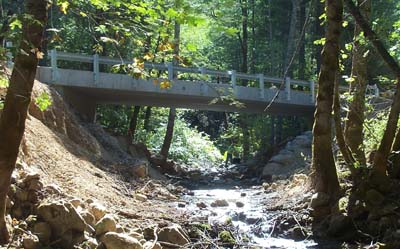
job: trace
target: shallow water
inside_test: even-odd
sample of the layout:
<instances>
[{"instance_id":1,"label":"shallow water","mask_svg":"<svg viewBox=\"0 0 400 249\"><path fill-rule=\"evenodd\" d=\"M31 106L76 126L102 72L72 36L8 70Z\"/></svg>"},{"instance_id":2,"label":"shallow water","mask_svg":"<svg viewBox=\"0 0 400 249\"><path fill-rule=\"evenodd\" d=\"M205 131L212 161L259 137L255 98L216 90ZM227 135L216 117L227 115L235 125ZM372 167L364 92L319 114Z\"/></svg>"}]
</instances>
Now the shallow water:
<instances>
[{"instance_id":1,"label":"shallow water","mask_svg":"<svg viewBox=\"0 0 400 249\"><path fill-rule=\"evenodd\" d=\"M187 195L182 198L189 203L185 208L195 216L199 217L208 217L208 224L223 223L231 219L234 226L243 234L247 235L251 241L251 245L242 248L287 248L296 249L319 248L315 242L309 240L301 241L295 241L290 239L271 237L272 231L275 225L273 217L273 213L269 213L263 210L264 203L275 196L276 193L265 194L259 186L259 188L237 189L204 189L194 190L194 196ZM219 198L227 201L230 206L222 207L210 207L211 203ZM201 201L207 205L206 209L201 210L195 205ZM244 203L244 207L237 207L236 204L238 202Z\"/></svg>"}]
</instances>

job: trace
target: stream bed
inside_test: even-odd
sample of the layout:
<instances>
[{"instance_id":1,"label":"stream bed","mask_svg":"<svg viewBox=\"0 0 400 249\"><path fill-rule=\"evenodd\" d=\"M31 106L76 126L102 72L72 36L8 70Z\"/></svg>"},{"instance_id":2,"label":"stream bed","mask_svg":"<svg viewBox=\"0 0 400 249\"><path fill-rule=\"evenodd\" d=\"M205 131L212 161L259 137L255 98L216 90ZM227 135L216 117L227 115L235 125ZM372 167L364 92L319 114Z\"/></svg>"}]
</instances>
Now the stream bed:
<instances>
[{"instance_id":1,"label":"stream bed","mask_svg":"<svg viewBox=\"0 0 400 249\"><path fill-rule=\"evenodd\" d=\"M294 249L319 248L316 243L310 240L297 241L273 235L276 221L275 217L279 211L270 212L265 210L265 203L276 198L277 192L265 193L260 185L259 187L254 187L242 189L237 188L229 189L217 188L193 190L190 195L184 195L181 199L187 203L183 209L191 214L192 219L202 221L211 225L220 224L231 222L239 234L246 236L250 242L249 242L239 248L290 248Z\"/></svg>"}]
</instances>

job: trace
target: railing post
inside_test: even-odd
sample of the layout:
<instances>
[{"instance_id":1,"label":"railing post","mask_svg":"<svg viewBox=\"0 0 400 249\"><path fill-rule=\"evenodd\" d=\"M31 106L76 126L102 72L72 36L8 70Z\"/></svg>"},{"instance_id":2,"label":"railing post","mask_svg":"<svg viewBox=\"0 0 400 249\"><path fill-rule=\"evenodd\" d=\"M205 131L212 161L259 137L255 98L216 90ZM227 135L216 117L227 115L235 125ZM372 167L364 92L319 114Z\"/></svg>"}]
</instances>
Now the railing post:
<instances>
[{"instance_id":1,"label":"railing post","mask_svg":"<svg viewBox=\"0 0 400 249\"><path fill-rule=\"evenodd\" d=\"M58 77L57 59L57 53L56 49L52 49L50 54L51 58L51 65L52 79L53 83L57 81Z\"/></svg>"},{"instance_id":2,"label":"railing post","mask_svg":"<svg viewBox=\"0 0 400 249\"><path fill-rule=\"evenodd\" d=\"M285 82L285 89L287 97L287 100L290 101L291 99L291 81L290 77L286 77Z\"/></svg>"},{"instance_id":3,"label":"railing post","mask_svg":"<svg viewBox=\"0 0 400 249\"><path fill-rule=\"evenodd\" d=\"M174 71L173 64L174 63L170 62L167 64L168 70L168 80L171 81L174 79Z\"/></svg>"},{"instance_id":4,"label":"railing post","mask_svg":"<svg viewBox=\"0 0 400 249\"><path fill-rule=\"evenodd\" d=\"M12 62L13 57L11 52L7 52L6 54L7 60L7 67L10 69L14 68L13 67L13 60Z\"/></svg>"},{"instance_id":5,"label":"railing post","mask_svg":"<svg viewBox=\"0 0 400 249\"><path fill-rule=\"evenodd\" d=\"M311 99L311 102L314 103L315 103L315 83L316 82L312 81L310 83Z\"/></svg>"},{"instance_id":6,"label":"railing post","mask_svg":"<svg viewBox=\"0 0 400 249\"><path fill-rule=\"evenodd\" d=\"M380 91L377 85L378 84L374 84L374 93L375 97L379 97L380 95Z\"/></svg>"},{"instance_id":7,"label":"railing post","mask_svg":"<svg viewBox=\"0 0 400 249\"><path fill-rule=\"evenodd\" d=\"M237 77L236 72L237 71L233 70L231 72L230 70L231 78L231 83L234 93L234 95L237 95L237 87L236 85L237 81Z\"/></svg>"},{"instance_id":8,"label":"railing post","mask_svg":"<svg viewBox=\"0 0 400 249\"><path fill-rule=\"evenodd\" d=\"M100 71L99 66L99 56L98 54L94 54L93 57L93 69L94 83L96 86L99 82L99 75Z\"/></svg>"},{"instance_id":9,"label":"railing post","mask_svg":"<svg viewBox=\"0 0 400 249\"><path fill-rule=\"evenodd\" d=\"M265 75L261 74L259 76L259 84L260 92L260 96L263 100L265 97L265 92L264 87L265 89L264 82L264 76Z\"/></svg>"}]
</instances>

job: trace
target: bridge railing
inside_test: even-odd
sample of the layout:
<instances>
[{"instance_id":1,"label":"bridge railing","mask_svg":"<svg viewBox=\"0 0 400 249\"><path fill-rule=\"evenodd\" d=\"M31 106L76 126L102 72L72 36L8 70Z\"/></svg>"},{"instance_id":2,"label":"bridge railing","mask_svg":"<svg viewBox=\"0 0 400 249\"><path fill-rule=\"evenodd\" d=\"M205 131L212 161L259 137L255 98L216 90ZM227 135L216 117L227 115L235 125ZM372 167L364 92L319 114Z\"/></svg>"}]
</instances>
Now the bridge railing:
<instances>
[{"instance_id":1,"label":"bridge railing","mask_svg":"<svg viewBox=\"0 0 400 249\"><path fill-rule=\"evenodd\" d=\"M232 87L234 90L238 85L238 80L249 80L258 82L258 87L260 91L260 97L265 100L265 83L277 84L278 85L285 84L284 90L287 100L291 101L291 88L295 86L300 86L309 88L311 104L315 102L315 85L313 81L294 80L288 77L285 79L266 76L263 74L248 74L237 72L234 70L225 71L209 69L202 67L198 68L177 66L170 62L162 64L158 63L144 62L144 68L157 70L166 71L168 75L168 79L172 81L178 72L185 73L199 74L203 76L220 77L229 79ZM92 56L56 51L58 50L51 50L50 53L52 73L52 80L55 81L58 79L58 61L67 61L87 63L93 64L93 75L95 84L99 82L100 65L107 65L112 66L120 64L132 64L132 60L124 59L119 59L100 56L96 54Z\"/></svg>"}]
</instances>

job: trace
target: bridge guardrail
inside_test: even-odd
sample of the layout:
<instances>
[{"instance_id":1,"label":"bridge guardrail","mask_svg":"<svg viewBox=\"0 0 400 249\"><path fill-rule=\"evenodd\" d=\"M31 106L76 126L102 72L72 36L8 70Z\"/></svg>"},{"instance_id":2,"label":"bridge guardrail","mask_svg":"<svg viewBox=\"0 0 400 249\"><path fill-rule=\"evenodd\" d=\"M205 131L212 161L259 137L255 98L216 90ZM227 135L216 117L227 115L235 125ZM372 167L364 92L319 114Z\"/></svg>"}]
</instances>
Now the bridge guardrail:
<instances>
[{"instance_id":1,"label":"bridge guardrail","mask_svg":"<svg viewBox=\"0 0 400 249\"><path fill-rule=\"evenodd\" d=\"M291 86L304 86L309 88L311 104L315 102L315 83L312 81L296 80L288 77L285 79L266 76L263 74L248 74L237 72L234 70L223 71L204 68L202 67L198 68L177 66L170 62L162 64L158 63L144 62L145 69L153 69L168 72L168 80L174 80L174 75L177 72L199 74L207 76L222 77L230 79L231 84L234 90L237 85L237 81L241 79L246 80L259 81L260 96L263 100L265 97L265 83L280 84L284 82L285 86L284 91L285 91L287 100L291 100ZM133 60L125 59L120 59L100 56L96 54L92 56L88 55L83 55L58 51L54 49L50 51L52 74L52 80L56 82L58 75L57 77L58 62L59 60L66 61L71 61L87 63L92 63L93 67L94 83L99 81L100 65L109 65L111 66L121 64L131 64Z\"/></svg>"}]
</instances>

